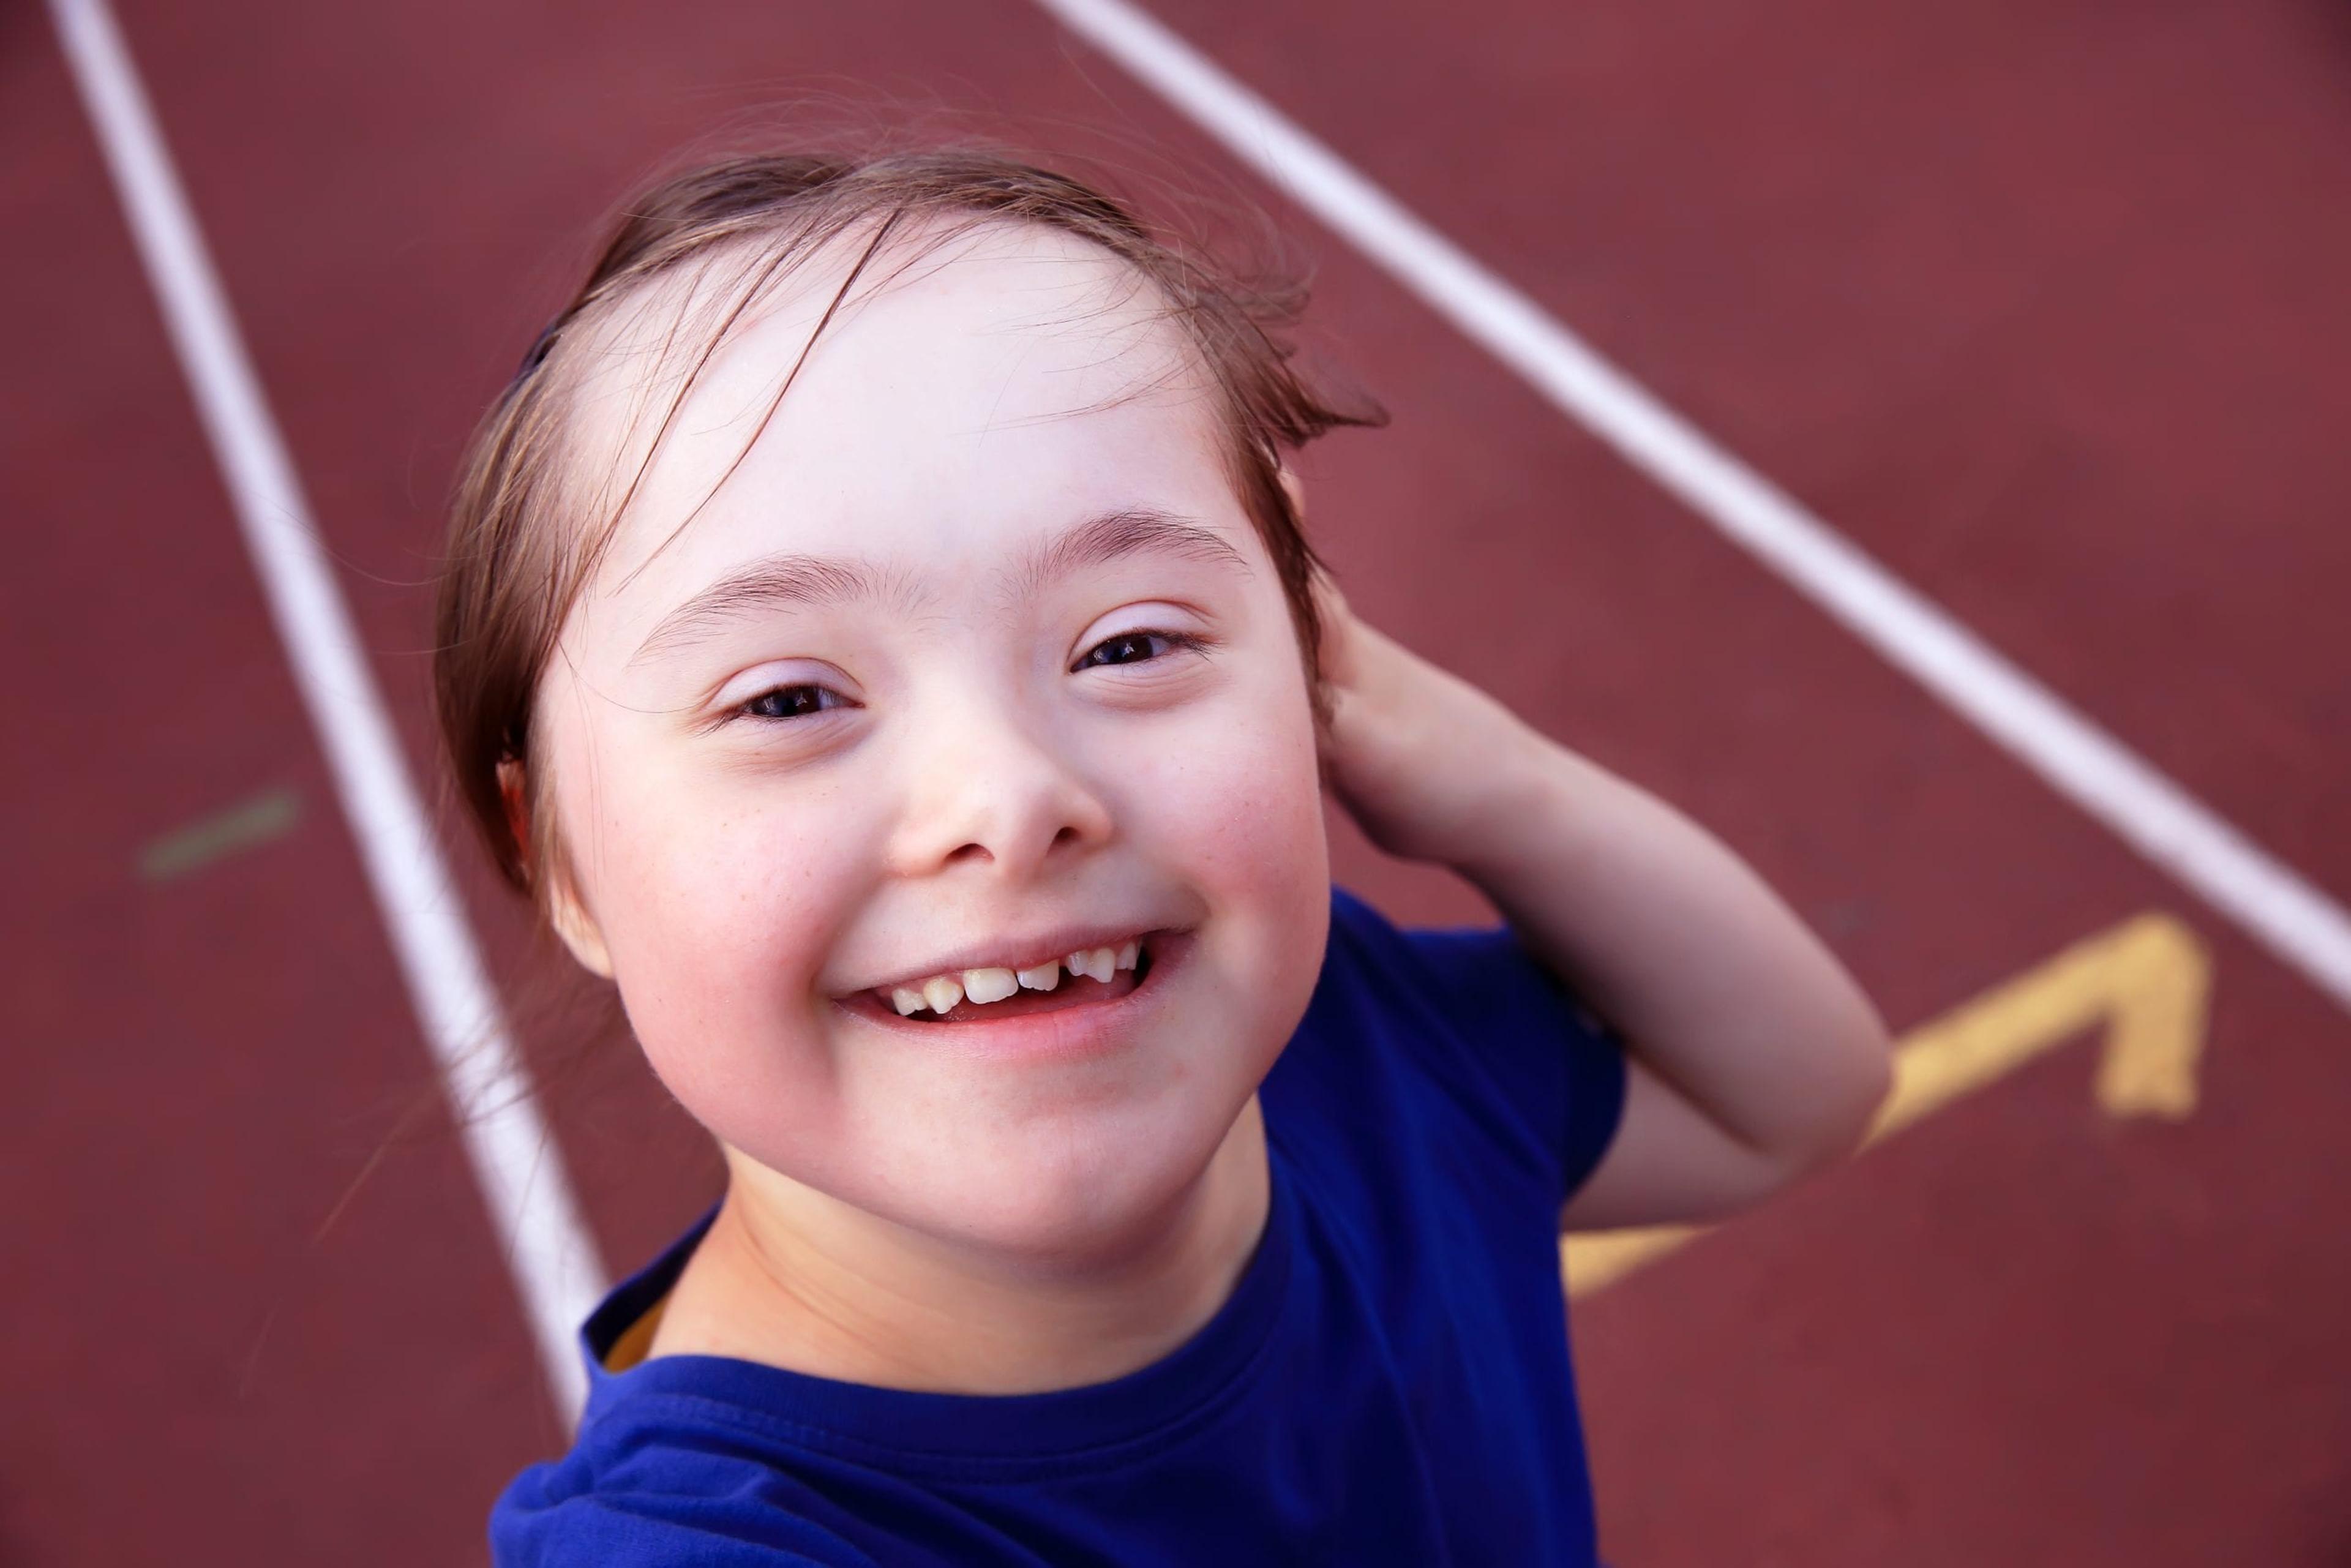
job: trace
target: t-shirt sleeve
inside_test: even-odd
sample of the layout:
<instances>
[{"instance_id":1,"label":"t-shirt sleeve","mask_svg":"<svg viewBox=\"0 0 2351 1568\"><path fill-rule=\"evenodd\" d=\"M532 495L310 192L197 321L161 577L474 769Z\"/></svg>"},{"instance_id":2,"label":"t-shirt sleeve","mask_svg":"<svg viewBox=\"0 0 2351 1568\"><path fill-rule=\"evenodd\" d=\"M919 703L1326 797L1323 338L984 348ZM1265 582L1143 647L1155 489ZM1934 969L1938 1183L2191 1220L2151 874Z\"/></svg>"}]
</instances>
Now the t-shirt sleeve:
<instances>
[{"instance_id":1,"label":"t-shirt sleeve","mask_svg":"<svg viewBox=\"0 0 2351 1568\"><path fill-rule=\"evenodd\" d=\"M1333 922L1373 947L1388 949L1387 979L1412 993L1438 1027L1437 1076L1480 1123L1542 1166L1559 1201L1563 1203L1600 1163L1619 1127L1627 1074L1621 1039L1562 983L1531 956L1510 928L1397 929L1352 894L1338 892Z\"/></svg>"},{"instance_id":2,"label":"t-shirt sleeve","mask_svg":"<svg viewBox=\"0 0 2351 1568\"><path fill-rule=\"evenodd\" d=\"M525 1469L496 1500L488 1529L494 1568L569 1568L574 1564L615 1563L665 1568L877 1568L873 1558L814 1517L831 1507L799 1479L761 1464L752 1456L686 1446L630 1445L630 1436L688 1402L644 1399L627 1420L590 1425L569 1457Z\"/></svg>"}]
</instances>

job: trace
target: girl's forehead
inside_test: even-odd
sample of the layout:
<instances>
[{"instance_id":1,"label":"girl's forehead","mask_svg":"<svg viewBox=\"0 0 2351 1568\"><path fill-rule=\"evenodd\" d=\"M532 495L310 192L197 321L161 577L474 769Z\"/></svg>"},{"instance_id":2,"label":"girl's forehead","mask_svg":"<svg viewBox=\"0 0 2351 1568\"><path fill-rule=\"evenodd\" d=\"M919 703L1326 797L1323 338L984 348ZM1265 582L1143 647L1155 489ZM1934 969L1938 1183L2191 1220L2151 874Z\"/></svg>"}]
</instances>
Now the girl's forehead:
<instances>
[{"instance_id":1,"label":"girl's forehead","mask_svg":"<svg viewBox=\"0 0 2351 1568\"><path fill-rule=\"evenodd\" d=\"M994 563L1085 518L1131 507L1196 518L1251 550L1224 460L1217 398L1198 353L1144 275L1086 241L1037 225L987 225L935 243L876 254L854 287L841 294L863 240L834 242L735 322L674 412L588 591L622 634L729 572L785 552L855 556L919 576ZM676 277L608 328L583 384L576 452L611 476L611 499L626 489L704 342L695 319L727 297L722 277Z\"/></svg>"},{"instance_id":2,"label":"girl's forehead","mask_svg":"<svg viewBox=\"0 0 2351 1568\"><path fill-rule=\"evenodd\" d=\"M996 554L1041 529L1118 506L1236 512L1221 453L1213 385L1193 345L1148 280L1127 264L1075 236L1034 225L992 225L878 253L844 296L841 290L864 241L847 237L807 260L728 331L670 418L599 570L595 594L653 613L655 601L762 555L789 549L908 561ZM611 478L613 500L626 488L705 344L725 278L680 275L612 321L592 358L579 400L574 452Z\"/></svg>"}]
</instances>

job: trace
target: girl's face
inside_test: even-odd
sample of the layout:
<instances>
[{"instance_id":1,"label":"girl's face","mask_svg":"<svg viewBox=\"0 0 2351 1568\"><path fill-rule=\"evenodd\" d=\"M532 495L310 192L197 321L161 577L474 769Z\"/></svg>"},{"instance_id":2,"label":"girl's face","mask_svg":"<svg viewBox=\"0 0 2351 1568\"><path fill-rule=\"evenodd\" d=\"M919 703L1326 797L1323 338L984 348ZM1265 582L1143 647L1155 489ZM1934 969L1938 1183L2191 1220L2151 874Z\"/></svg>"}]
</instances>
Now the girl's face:
<instances>
[{"instance_id":1,"label":"girl's face","mask_svg":"<svg viewBox=\"0 0 2351 1568\"><path fill-rule=\"evenodd\" d=\"M995 225L956 240L834 319L738 468L726 476L843 274L839 257L817 265L726 343L682 409L545 674L537 711L578 901L559 901L559 924L584 962L612 976L652 1066L687 1109L737 1154L841 1201L946 1241L1031 1254L1117 1246L1205 1168L1303 1013L1327 936L1328 871L1305 672L1276 572L1226 476L1206 376L1119 264L1071 236ZM664 311L617 327L579 393L575 429L585 454L622 451L653 359L626 342L658 338Z\"/></svg>"}]
</instances>

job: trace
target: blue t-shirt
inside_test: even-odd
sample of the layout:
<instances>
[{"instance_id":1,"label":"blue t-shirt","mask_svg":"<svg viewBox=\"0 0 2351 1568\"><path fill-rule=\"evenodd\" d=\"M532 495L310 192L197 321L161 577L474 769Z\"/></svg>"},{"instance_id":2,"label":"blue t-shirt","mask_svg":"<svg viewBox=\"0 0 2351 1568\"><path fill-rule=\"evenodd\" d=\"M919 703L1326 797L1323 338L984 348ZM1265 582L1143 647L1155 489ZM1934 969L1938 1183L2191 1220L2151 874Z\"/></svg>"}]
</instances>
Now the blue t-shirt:
<instances>
[{"instance_id":1,"label":"blue t-shirt","mask_svg":"<svg viewBox=\"0 0 2351 1568\"><path fill-rule=\"evenodd\" d=\"M608 1297L581 1331L592 1388L574 1448L520 1474L496 1505L489 1531L500 1564L1145 1565L1281 1563L1586 1565L1596 1563L1593 1511L1569 1350L1555 1222L1560 1206L1598 1163L1621 1118L1625 1066L1611 1037L1502 931L1399 931L1354 896L1334 888L1331 941L1308 1012L1260 1089L1271 1178L1268 1225L1230 1297L1193 1337L1159 1361L1108 1383L1028 1396L978 1396L880 1389L717 1356L667 1355L611 1374L602 1364L614 1342L667 1293L709 1219Z\"/></svg>"}]
</instances>

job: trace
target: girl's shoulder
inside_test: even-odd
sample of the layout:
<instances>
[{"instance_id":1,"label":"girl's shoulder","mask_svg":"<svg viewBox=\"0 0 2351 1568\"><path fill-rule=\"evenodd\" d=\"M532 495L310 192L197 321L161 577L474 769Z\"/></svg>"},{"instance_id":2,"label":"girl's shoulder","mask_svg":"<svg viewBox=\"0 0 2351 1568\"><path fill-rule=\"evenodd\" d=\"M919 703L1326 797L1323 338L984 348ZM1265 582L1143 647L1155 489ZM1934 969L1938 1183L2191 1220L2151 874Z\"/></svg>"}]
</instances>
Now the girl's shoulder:
<instances>
[{"instance_id":1,"label":"girl's shoulder","mask_svg":"<svg viewBox=\"0 0 2351 1568\"><path fill-rule=\"evenodd\" d=\"M1491 1163L1535 1185L1552 1214L1596 1164L1621 1119L1625 1075L1622 1045L1584 1002L1534 958L1510 927L1402 928L1360 895L1334 884L1329 942L1315 991L1292 1040L1266 1082L1269 1128L1282 1125L1296 1138L1301 1122L1369 1133L1390 1150L1416 1134L1451 1144L1449 1165Z\"/></svg>"}]
</instances>

